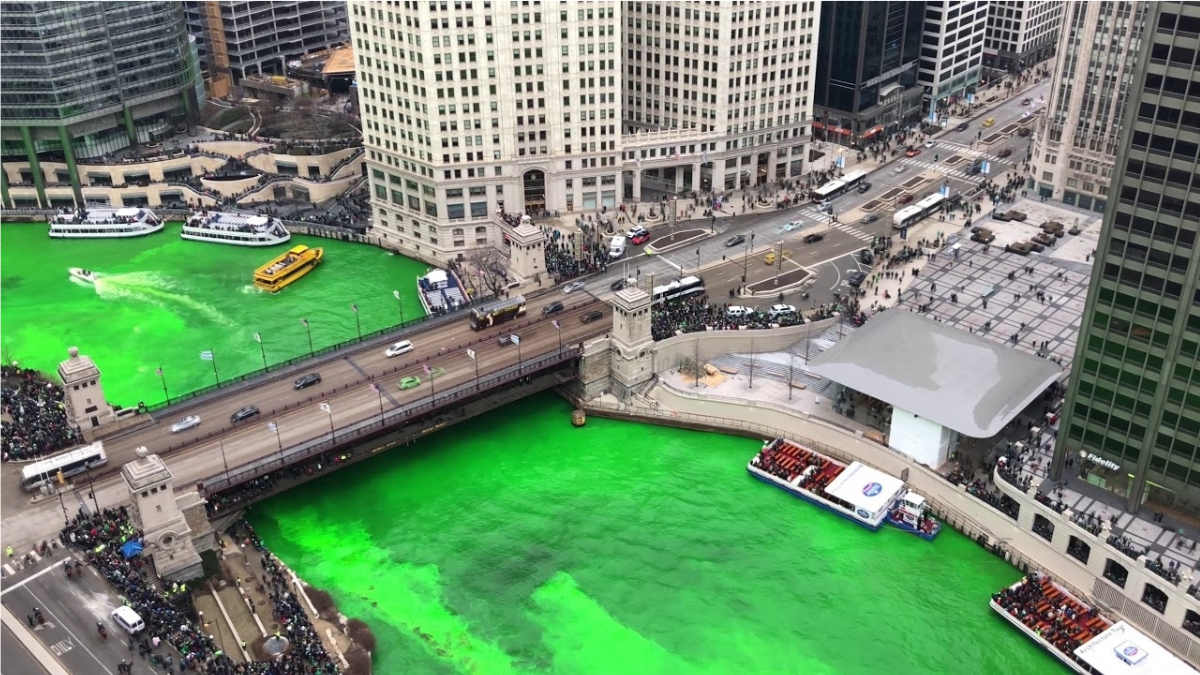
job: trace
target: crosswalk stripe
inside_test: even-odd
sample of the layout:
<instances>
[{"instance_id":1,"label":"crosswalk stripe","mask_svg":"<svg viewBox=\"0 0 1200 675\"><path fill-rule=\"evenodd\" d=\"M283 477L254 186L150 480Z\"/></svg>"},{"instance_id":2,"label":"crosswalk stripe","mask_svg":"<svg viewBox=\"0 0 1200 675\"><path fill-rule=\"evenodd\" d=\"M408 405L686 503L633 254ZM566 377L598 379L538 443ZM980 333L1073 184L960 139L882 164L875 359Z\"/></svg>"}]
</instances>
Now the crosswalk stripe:
<instances>
[{"instance_id":1,"label":"crosswalk stripe","mask_svg":"<svg viewBox=\"0 0 1200 675\"><path fill-rule=\"evenodd\" d=\"M30 556L35 563L40 562L41 559L37 552L33 550L32 549L29 553Z\"/></svg>"},{"instance_id":2,"label":"crosswalk stripe","mask_svg":"<svg viewBox=\"0 0 1200 675\"><path fill-rule=\"evenodd\" d=\"M3 569L6 575L10 576L15 574L15 570L8 564L4 564Z\"/></svg>"}]
</instances>

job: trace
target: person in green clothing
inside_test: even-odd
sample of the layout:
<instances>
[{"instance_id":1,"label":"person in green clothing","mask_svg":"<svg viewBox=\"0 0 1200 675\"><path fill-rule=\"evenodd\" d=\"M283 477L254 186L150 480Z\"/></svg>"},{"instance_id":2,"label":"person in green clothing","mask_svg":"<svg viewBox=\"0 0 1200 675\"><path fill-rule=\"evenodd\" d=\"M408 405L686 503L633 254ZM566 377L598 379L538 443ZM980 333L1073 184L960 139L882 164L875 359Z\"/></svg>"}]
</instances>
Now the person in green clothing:
<instances>
[{"instance_id":1,"label":"person in green clothing","mask_svg":"<svg viewBox=\"0 0 1200 675\"><path fill-rule=\"evenodd\" d=\"M6 554L8 558L13 558L14 556L14 551L11 545L10 545L6 547Z\"/></svg>"}]
</instances>

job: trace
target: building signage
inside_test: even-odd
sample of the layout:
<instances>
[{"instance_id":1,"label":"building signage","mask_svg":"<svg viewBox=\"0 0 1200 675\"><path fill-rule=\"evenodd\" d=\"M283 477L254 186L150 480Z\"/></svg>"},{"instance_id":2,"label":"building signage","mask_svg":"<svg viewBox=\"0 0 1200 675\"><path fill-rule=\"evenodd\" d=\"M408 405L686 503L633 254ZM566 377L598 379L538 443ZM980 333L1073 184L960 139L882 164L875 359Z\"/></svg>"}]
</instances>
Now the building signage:
<instances>
[{"instance_id":1,"label":"building signage","mask_svg":"<svg viewBox=\"0 0 1200 675\"><path fill-rule=\"evenodd\" d=\"M916 65L916 60L890 70L880 75L863 82L860 88L867 88L895 77L904 72L910 70Z\"/></svg>"},{"instance_id":2,"label":"building signage","mask_svg":"<svg viewBox=\"0 0 1200 675\"><path fill-rule=\"evenodd\" d=\"M1117 463L1103 458L1091 453L1087 453L1083 456L1088 460L1098 465L1113 471L1119 471L1120 467Z\"/></svg>"}]
</instances>

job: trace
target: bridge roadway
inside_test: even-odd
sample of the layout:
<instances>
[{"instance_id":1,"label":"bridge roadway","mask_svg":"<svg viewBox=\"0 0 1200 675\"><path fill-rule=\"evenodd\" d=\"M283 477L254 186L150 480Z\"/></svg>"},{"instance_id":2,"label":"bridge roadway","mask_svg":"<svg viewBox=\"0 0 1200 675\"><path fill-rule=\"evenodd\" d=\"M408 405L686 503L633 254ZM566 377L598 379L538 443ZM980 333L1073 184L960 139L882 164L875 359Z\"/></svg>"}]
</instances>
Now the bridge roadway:
<instances>
[{"instance_id":1,"label":"bridge roadway","mask_svg":"<svg viewBox=\"0 0 1200 675\"><path fill-rule=\"evenodd\" d=\"M446 370L433 381L433 393L446 392L476 380L476 364L481 381L491 373L532 361L568 346L612 330L612 307L581 290L567 297L556 291L531 300L525 317L486 331L473 332L466 318L395 336L413 341L414 352L390 359L383 354L386 344L358 348L300 372L321 372L322 383L301 391L293 388L294 373L274 373L242 387L233 387L185 409L174 407L158 412L153 423L105 441L110 465L92 475L96 498L103 509L125 502L128 494L118 475L120 465L133 459L137 447L144 446L166 458L178 487L190 485L234 468L306 442L329 437L332 428L351 427L380 416L381 404L385 414L431 397L431 386L422 366ZM86 475L74 478L76 493L65 495L61 508L57 498L34 500L19 488L20 464L9 464L4 468L0 524L4 544L23 551L28 544L57 536L66 511L73 514L85 499L91 508ZM228 417L237 409L248 404L260 407L261 416L231 427ZM172 434L169 427L178 419L191 414L201 415L202 425L188 432ZM397 383L409 374L422 378L421 386L401 392ZM564 302L566 309L552 315L542 315L542 308L554 301ZM601 319L584 325L580 317L595 309L604 312ZM518 334L521 344L499 345L498 336ZM278 424L279 438L268 428L270 421ZM476 352L475 363L465 352L469 348ZM550 320L558 319L562 330L556 330ZM322 402L329 405L331 413L321 411ZM378 395L370 386L373 381L380 387Z\"/></svg>"}]
</instances>

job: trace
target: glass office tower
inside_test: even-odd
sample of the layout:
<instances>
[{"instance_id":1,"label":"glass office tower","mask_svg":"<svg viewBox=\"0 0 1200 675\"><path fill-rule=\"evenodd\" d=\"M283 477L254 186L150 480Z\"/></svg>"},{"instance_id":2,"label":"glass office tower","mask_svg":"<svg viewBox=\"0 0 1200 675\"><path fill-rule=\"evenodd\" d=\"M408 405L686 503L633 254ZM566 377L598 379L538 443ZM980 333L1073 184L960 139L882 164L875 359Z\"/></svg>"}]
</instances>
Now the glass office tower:
<instances>
[{"instance_id":1,"label":"glass office tower","mask_svg":"<svg viewBox=\"0 0 1200 675\"><path fill-rule=\"evenodd\" d=\"M1144 43L1134 75L1106 213L1061 426L1052 477L1061 476L1067 456L1080 458L1078 465L1089 480L1125 495L1131 509L1149 500L1183 510L1200 511L1200 261L1196 248L1200 219L1200 163L1200 80L1197 76L1197 56L1200 52L1200 4L1187 2L1155 2L1147 14Z\"/></svg>"},{"instance_id":2,"label":"glass office tower","mask_svg":"<svg viewBox=\"0 0 1200 675\"><path fill-rule=\"evenodd\" d=\"M44 197L39 158L67 163L68 171L53 182L71 182L78 196L79 179L75 159L94 158L172 134L174 127L195 113L198 68L186 29L181 2L1 2L0 7L0 139L5 162L27 162L22 168Z\"/></svg>"}]
</instances>

